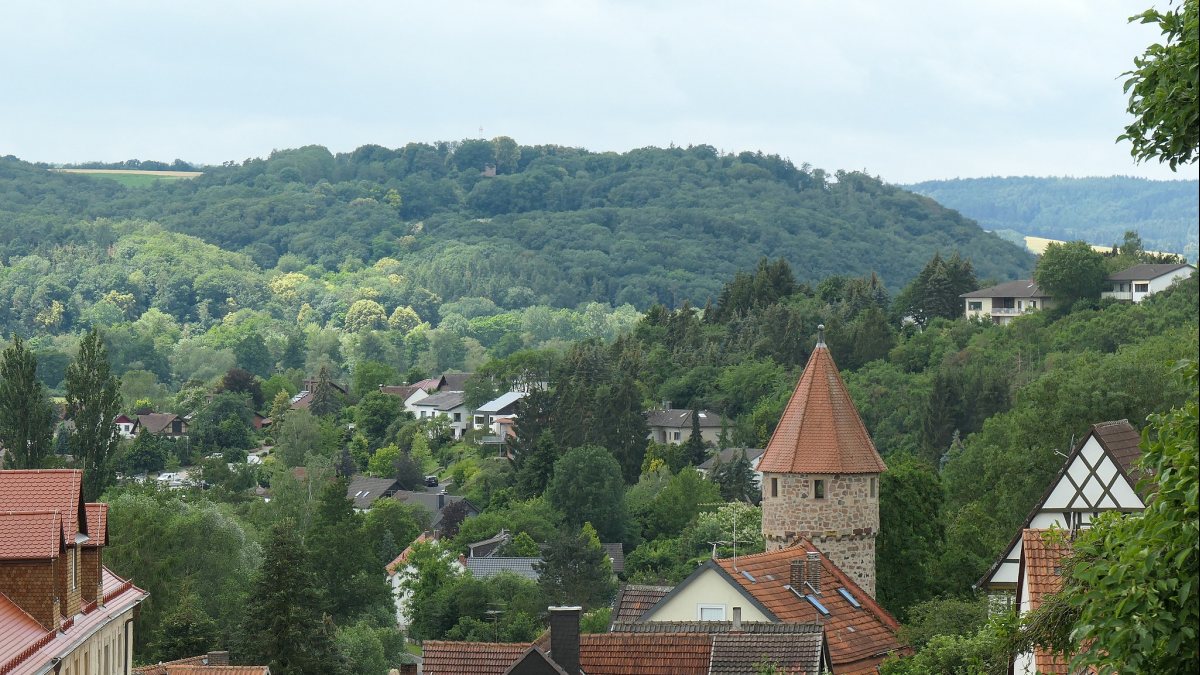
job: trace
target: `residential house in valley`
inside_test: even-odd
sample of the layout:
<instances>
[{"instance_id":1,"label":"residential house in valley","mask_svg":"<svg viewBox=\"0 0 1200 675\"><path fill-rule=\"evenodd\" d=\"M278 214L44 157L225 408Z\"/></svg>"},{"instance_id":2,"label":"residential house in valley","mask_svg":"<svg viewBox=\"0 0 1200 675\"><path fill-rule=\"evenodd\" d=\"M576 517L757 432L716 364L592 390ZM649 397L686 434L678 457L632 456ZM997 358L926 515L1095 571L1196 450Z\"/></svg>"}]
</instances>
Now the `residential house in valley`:
<instances>
[{"instance_id":1,"label":"residential house in valley","mask_svg":"<svg viewBox=\"0 0 1200 675\"><path fill-rule=\"evenodd\" d=\"M454 438L461 438L472 426L470 410L465 402L465 394L460 391L437 392L413 403L414 413L418 419L432 419L440 417L445 418L450 428Z\"/></svg>"},{"instance_id":2,"label":"residential house in valley","mask_svg":"<svg viewBox=\"0 0 1200 675\"><path fill-rule=\"evenodd\" d=\"M174 440L184 437L188 434L189 424L185 417L171 413L148 413L138 415L136 423L131 432L134 437L143 429L151 434L160 436Z\"/></svg>"},{"instance_id":3,"label":"residential house in valley","mask_svg":"<svg viewBox=\"0 0 1200 675\"><path fill-rule=\"evenodd\" d=\"M500 418L515 419L518 402L528 394L524 392L511 391L481 405L474 411L473 420L474 429L488 429L495 435L501 435L496 423Z\"/></svg>"},{"instance_id":4,"label":"residential house in valley","mask_svg":"<svg viewBox=\"0 0 1200 675\"><path fill-rule=\"evenodd\" d=\"M1110 290L1101 293L1101 298L1109 298L1137 303L1152 295L1169 287L1180 280L1191 277L1197 271L1194 266L1182 263L1175 264L1138 264L1109 276Z\"/></svg>"},{"instance_id":5,"label":"residential house in valley","mask_svg":"<svg viewBox=\"0 0 1200 675\"><path fill-rule=\"evenodd\" d=\"M664 401L662 408L648 412L646 416L650 440L659 443L679 444L688 441L692 432L692 410L670 408L670 401ZM706 410L698 410L698 414L701 439L706 443L719 444L723 421L720 415Z\"/></svg>"},{"instance_id":6,"label":"residential house in valley","mask_svg":"<svg viewBox=\"0 0 1200 675\"><path fill-rule=\"evenodd\" d=\"M1018 316L1054 306L1054 300L1031 280L1016 280L962 294L960 297L964 299L964 314L966 318L981 318L1003 326Z\"/></svg>"},{"instance_id":7,"label":"residential house in valley","mask_svg":"<svg viewBox=\"0 0 1200 675\"><path fill-rule=\"evenodd\" d=\"M400 488L399 482L394 478L377 478L359 474L353 477L347 488L347 498L353 500L355 511L368 511L377 499L393 497Z\"/></svg>"},{"instance_id":8,"label":"residential house in valley","mask_svg":"<svg viewBox=\"0 0 1200 675\"><path fill-rule=\"evenodd\" d=\"M724 465L732 462L744 453L754 473L754 481L756 486L761 488L762 476L759 466L765 450L757 448L726 448L720 450L697 467L697 471L706 477L720 464Z\"/></svg>"},{"instance_id":9,"label":"residential house in valley","mask_svg":"<svg viewBox=\"0 0 1200 675\"><path fill-rule=\"evenodd\" d=\"M889 655L908 653L898 636L899 623L862 588L810 542L801 540L790 547L753 555L707 561L685 580L658 599L631 623L717 622L822 625L834 673L872 673ZM645 603L659 592L622 594L612 615L625 618L634 612L620 603ZM623 630L623 624L614 623L613 630Z\"/></svg>"},{"instance_id":10,"label":"residential house in valley","mask_svg":"<svg viewBox=\"0 0 1200 675\"><path fill-rule=\"evenodd\" d=\"M467 517L475 516L480 512L478 508L462 496L446 494L444 490L437 493L397 490L392 494L392 498L405 503L418 505L426 510L430 516L431 528L435 531L440 531L442 527L442 521L449 506L462 502L465 506Z\"/></svg>"},{"instance_id":11,"label":"residential house in valley","mask_svg":"<svg viewBox=\"0 0 1200 675\"><path fill-rule=\"evenodd\" d=\"M224 651L211 651L207 654L179 659L136 668L132 670L133 675L272 675L268 666L231 665L229 653Z\"/></svg>"},{"instance_id":12,"label":"residential house in valley","mask_svg":"<svg viewBox=\"0 0 1200 675\"><path fill-rule=\"evenodd\" d=\"M310 378L305 380L300 391L291 398L289 405L291 409L308 409L312 403L313 395L317 385L318 380ZM348 390L343 386L333 382L328 383L338 392L343 396L348 395Z\"/></svg>"},{"instance_id":13,"label":"residential house in valley","mask_svg":"<svg viewBox=\"0 0 1200 675\"><path fill-rule=\"evenodd\" d=\"M132 419L128 416L124 414L120 414L114 420L114 425L116 426L118 434L123 438L127 439L131 439L135 437L138 424L137 419Z\"/></svg>"},{"instance_id":14,"label":"residential house in valley","mask_svg":"<svg viewBox=\"0 0 1200 675\"><path fill-rule=\"evenodd\" d=\"M39 675L52 672L58 675L114 675L130 673L134 656L134 610L149 594L111 572L103 564L103 551L109 540L106 503L85 504L82 495L82 470L19 470L0 472L0 673L7 675Z\"/></svg>"}]
</instances>

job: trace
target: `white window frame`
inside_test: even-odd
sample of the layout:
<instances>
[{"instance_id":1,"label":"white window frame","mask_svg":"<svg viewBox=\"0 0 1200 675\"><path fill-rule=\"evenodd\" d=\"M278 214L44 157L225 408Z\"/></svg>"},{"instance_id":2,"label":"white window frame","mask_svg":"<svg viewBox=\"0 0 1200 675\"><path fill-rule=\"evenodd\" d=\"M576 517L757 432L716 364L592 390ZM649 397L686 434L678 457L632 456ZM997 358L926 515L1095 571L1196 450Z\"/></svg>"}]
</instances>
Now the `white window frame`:
<instances>
[{"instance_id":1,"label":"white window frame","mask_svg":"<svg viewBox=\"0 0 1200 675\"><path fill-rule=\"evenodd\" d=\"M702 621L722 621L726 620L726 607L722 604L697 604L697 620ZM720 618L713 618L705 619L704 614L705 610L718 610L720 613Z\"/></svg>"}]
</instances>

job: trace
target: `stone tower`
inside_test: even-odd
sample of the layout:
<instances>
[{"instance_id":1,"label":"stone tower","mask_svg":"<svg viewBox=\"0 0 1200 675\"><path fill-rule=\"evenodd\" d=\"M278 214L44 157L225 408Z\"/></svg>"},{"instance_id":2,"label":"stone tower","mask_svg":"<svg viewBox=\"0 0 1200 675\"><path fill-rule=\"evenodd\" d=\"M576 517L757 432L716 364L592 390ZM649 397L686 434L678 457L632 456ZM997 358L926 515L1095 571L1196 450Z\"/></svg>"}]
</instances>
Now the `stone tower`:
<instances>
[{"instance_id":1,"label":"stone tower","mask_svg":"<svg viewBox=\"0 0 1200 675\"><path fill-rule=\"evenodd\" d=\"M762 528L768 551L791 546L800 538L809 540L866 592L875 596L875 540L879 531L879 476L886 468L862 422L823 340L823 325L820 338L768 444L758 470L762 471Z\"/></svg>"}]
</instances>

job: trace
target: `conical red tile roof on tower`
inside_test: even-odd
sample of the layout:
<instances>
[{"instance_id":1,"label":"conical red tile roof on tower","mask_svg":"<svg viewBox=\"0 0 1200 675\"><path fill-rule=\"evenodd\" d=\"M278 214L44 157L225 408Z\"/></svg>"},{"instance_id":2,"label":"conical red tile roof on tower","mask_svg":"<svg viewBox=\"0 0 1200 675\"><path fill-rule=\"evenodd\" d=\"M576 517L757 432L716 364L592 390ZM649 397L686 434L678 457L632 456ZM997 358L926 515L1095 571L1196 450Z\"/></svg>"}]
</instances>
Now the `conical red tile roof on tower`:
<instances>
[{"instance_id":1,"label":"conical red tile roof on tower","mask_svg":"<svg viewBox=\"0 0 1200 675\"><path fill-rule=\"evenodd\" d=\"M858 474L883 472L887 469L862 422L826 345L822 334L768 444L758 470L773 473Z\"/></svg>"}]
</instances>

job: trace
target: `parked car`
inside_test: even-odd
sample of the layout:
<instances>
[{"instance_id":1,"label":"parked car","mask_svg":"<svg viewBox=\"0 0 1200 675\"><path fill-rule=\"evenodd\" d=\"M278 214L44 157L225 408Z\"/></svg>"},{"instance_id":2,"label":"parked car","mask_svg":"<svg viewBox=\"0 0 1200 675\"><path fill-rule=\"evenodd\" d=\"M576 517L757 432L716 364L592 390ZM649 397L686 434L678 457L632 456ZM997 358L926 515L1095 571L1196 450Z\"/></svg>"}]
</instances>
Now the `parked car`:
<instances>
[{"instance_id":1,"label":"parked car","mask_svg":"<svg viewBox=\"0 0 1200 675\"><path fill-rule=\"evenodd\" d=\"M425 483L427 487L437 487L439 484L439 477L435 475L425 476Z\"/></svg>"}]
</instances>

